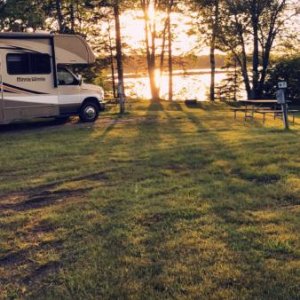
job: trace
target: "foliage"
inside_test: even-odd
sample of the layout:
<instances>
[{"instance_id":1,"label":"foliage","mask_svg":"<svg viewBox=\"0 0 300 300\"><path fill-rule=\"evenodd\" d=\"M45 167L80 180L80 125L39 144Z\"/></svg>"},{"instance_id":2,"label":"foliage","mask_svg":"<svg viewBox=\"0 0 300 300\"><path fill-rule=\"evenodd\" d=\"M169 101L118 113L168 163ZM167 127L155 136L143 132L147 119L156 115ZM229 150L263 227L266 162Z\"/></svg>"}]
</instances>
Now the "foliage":
<instances>
[{"instance_id":1,"label":"foliage","mask_svg":"<svg viewBox=\"0 0 300 300\"><path fill-rule=\"evenodd\" d=\"M142 9L144 13L145 29L145 42L139 52L146 56L153 99L159 98L160 91L155 76L157 69L164 70L165 61L168 57L169 75L169 86L172 87L172 76L173 62L172 47L176 27L171 21L172 12L191 13L193 24L197 18L195 7L191 8L185 4L193 2L200 14L199 23L203 44L210 47L211 81L210 98L214 100L214 82L216 63L215 49L219 49L234 57L241 71L245 87L249 98L254 98L262 96L270 60L270 55L274 48L275 41L280 35L286 23L292 24L290 18L297 10L299 3L289 0L241 0L190 0L181 2L170 0L68 0L8 0L10 1L0 0L0 26L2 31L20 31L46 29L56 32L81 34L88 40L96 54L105 61L110 61L112 65L111 69L113 74L116 63L116 51L114 15L114 8L118 6L118 12L134 9ZM293 51L297 51L297 46L295 42L291 46L287 39L276 45L293 47ZM117 43L123 53L128 45ZM130 53L136 59L134 52L129 49L126 54ZM294 32L288 36L298 37L298 33ZM119 65L122 56L118 55ZM121 31L119 41L123 37ZM202 47L195 44L195 48ZM171 87L169 92L171 100Z\"/></svg>"},{"instance_id":2,"label":"foliage","mask_svg":"<svg viewBox=\"0 0 300 300\"><path fill-rule=\"evenodd\" d=\"M241 73L239 68L238 67L236 59L232 55L228 55L225 60L224 62L223 69L226 69L226 78L222 81L218 87L219 97L220 100L231 101L235 101L241 98L241 89L243 81Z\"/></svg>"},{"instance_id":3,"label":"foliage","mask_svg":"<svg viewBox=\"0 0 300 300\"><path fill-rule=\"evenodd\" d=\"M195 18L197 21L197 25L199 38L199 42L206 45L206 46L211 47L212 45L212 39L217 37L217 31L221 30L219 29L220 22L218 10L222 4L222 0L190 0L191 4L191 9L196 10L197 14ZM219 41L215 40L214 48L220 48L217 46Z\"/></svg>"},{"instance_id":4,"label":"foliage","mask_svg":"<svg viewBox=\"0 0 300 300\"><path fill-rule=\"evenodd\" d=\"M275 62L271 67L268 73L267 81L266 82L264 92L266 97L270 97L274 98L276 94L277 89L278 81L282 80L287 81L288 85L287 94L287 98L291 100L300 104L300 56L284 57L282 57Z\"/></svg>"},{"instance_id":5,"label":"foliage","mask_svg":"<svg viewBox=\"0 0 300 300\"><path fill-rule=\"evenodd\" d=\"M10 1L1 2L0 11L0 22L1 30L8 31L24 31L30 29L30 28L34 30L43 28L46 16L45 12L46 6L45 1L39 0L8 0Z\"/></svg>"},{"instance_id":6,"label":"foliage","mask_svg":"<svg viewBox=\"0 0 300 300\"><path fill-rule=\"evenodd\" d=\"M196 3L200 10L201 21L201 25L199 25L200 31L206 38L207 42L210 49L210 61L211 71L210 94L210 100L213 101L215 100L215 78L216 66L215 51L218 46L218 37L220 34L220 11L222 2L219 0L210 1L204 0L195 0Z\"/></svg>"},{"instance_id":7,"label":"foliage","mask_svg":"<svg viewBox=\"0 0 300 300\"><path fill-rule=\"evenodd\" d=\"M246 90L249 98L256 98L260 97L263 89L270 60L270 56L276 39L284 27L285 21L290 18L293 13L287 10L288 4L287 0L265 0L261 1L253 0L248 1L224 0L224 4L222 7L221 28L222 30L219 36L222 48L225 52L229 52L234 55L241 69ZM251 66L248 65L248 56L251 52Z\"/></svg>"}]
</instances>

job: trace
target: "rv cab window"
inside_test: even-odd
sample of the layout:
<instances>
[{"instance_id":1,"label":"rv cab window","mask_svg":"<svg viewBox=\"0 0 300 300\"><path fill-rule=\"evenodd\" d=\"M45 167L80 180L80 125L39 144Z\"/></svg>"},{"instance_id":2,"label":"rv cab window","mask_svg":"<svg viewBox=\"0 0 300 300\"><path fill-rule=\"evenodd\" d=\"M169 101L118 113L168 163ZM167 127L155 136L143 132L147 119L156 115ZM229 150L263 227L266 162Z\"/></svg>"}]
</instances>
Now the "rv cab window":
<instances>
[{"instance_id":1,"label":"rv cab window","mask_svg":"<svg viewBox=\"0 0 300 300\"><path fill-rule=\"evenodd\" d=\"M68 69L64 68L58 68L57 72L58 80L59 85L78 85L79 83L78 79L76 78L74 74L71 73Z\"/></svg>"},{"instance_id":2,"label":"rv cab window","mask_svg":"<svg viewBox=\"0 0 300 300\"><path fill-rule=\"evenodd\" d=\"M7 70L8 74L13 75L23 75L44 74L51 74L51 63L50 56L47 54L24 53L23 53L18 54L7 54Z\"/></svg>"}]
</instances>

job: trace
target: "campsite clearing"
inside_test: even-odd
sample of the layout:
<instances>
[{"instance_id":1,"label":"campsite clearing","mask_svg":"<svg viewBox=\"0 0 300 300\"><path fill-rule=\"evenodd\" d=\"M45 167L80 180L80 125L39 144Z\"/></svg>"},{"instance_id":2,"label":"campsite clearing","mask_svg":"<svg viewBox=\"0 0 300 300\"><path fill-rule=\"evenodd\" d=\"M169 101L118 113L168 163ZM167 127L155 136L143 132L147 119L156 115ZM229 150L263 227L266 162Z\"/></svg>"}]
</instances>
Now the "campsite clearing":
<instances>
[{"instance_id":1,"label":"campsite clearing","mask_svg":"<svg viewBox=\"0 0 300 300\"><path fill-rule=\"evenodd\" d=\"M297 115L291 131L282 131L282 121L271 118L263 125L258 119L248 123L242 119L233 120L231 111L223 104L203 104L189 107L182 103L138 101L131 104L130 112L122 117L107 111L95 124L80 124L75 120L63 125L48 123L4 126L0 128L0 298L127 299L161 299L165 298L186 299L296 299L300 296L300 120Z\"/></svg>"}]
</instances>

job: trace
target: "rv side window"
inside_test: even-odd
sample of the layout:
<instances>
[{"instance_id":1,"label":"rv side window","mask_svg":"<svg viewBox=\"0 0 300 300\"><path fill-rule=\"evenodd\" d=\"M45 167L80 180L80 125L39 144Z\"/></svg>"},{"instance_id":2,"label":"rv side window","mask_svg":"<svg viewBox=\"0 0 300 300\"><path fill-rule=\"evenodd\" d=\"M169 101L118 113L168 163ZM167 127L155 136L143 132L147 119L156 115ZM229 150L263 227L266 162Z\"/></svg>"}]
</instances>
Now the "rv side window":
<instances>
[{"instance_id":1,"label":"rv side window","mask_svg":"<svg viewBox=\"0 0 300 300\"><path fill-rule=\"evenodd\" d=\"M26 54L8 54L7 57L7 70L8 74L14 75L15 74L30 74L29 63L29 56Z\"/></svg>"},{"instance_id":2,"label":"rv side window","mask_svg":"<svg viewBox=\"0 0 300 300\"><path fill-rule=\"evenodd\" d=\"M25 53L20 54L7 54L7 70L8 74L13 75L19 75L40 74L51 74L51 63L50 56L46 54L39 54Z\"/></svg>"}]
</instances>

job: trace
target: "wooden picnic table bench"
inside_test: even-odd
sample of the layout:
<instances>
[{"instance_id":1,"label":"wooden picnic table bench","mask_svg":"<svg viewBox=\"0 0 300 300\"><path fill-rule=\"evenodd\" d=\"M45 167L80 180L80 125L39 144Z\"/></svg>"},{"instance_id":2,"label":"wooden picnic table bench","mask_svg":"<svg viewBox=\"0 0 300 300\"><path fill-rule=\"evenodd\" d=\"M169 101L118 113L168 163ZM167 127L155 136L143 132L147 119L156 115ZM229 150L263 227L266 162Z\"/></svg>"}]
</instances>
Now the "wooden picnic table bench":
<instances>
[{"instance_id":1,"label":"wooden picnic table bench","mask_svg":"<svg viewBox=\"0 0 300 300\"><path fill-rule=\"evenodd\" d=\"M238 107L236 108L231 108L231 109L234 113L234 119L238 118L237 117L237 112L244 112L244 116L245 120L247 118L253 118L253 112L251 111L247 108L242 107ZM250 116L249 114L250 112Z\"/></svg>"},{"instance_id":2,"label":"wooden picnic table bench","mask_svg":"<svg viewBox=\"0 0 300 300\"><path fill-rule=\"evenodd\" d=\"M231 109L234 113L234 118L235 120L237 116L237 112L244 112L244 118L245 120L250 119L254 119L254 115L255 113L259 113L263 115L263 123L265 123L266 119L266 114L270 114L270 113L274 115L274 119L279 116L282 117L282 112L283 114L281 107L279 110L277 100L267 99L259 99L257 100L243 100L239 101L244 106L240 107L232 108ZM292 115L293 119L293 125L295 122L295 114L299 112L299 110L293 110L295 109L291 110L288 110L288 114Z\"/></svg>"},{"instance_id":3,"label":"wooden picnic table bench","mask_svg":"<svg viewBox=\"0 0 300 300\"><path fill-rule=\"evenodd\" d=\"M272 109L276 109L277 101L278 100L267 100L261 99L263 100L257 99L259 100L243 100L237 101L243 105L242 107L238 107L230 109L234 112L234 117L236 120L237 114L237 112L244 112L244 119L252 119L254 118L254 114L257 109L262 109L267 110ZM266 105L272 105L275 107L268 106Z\"/></svg>"},{"instance_id":4,"label":"wooden picnic table bench","mask_svg":"<svg viewBox=\"0 0 300 300\"><path fill-rule=\"evenodd\" d=\"M263 123L265 123L266 117L265 119L266 114L270 113L274 115L274 119L275 121L276 117L282 117L283 113L282 110L257 110L254 112L263 114ZM288 114L291 115L292 115L292 122L294 125L295 121L295 114L299 112L300 112L300 110L288 110Z\"/></svg>"}]
</instances>

